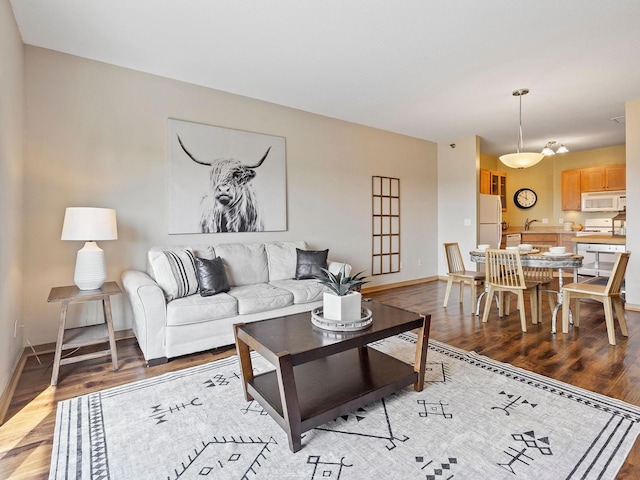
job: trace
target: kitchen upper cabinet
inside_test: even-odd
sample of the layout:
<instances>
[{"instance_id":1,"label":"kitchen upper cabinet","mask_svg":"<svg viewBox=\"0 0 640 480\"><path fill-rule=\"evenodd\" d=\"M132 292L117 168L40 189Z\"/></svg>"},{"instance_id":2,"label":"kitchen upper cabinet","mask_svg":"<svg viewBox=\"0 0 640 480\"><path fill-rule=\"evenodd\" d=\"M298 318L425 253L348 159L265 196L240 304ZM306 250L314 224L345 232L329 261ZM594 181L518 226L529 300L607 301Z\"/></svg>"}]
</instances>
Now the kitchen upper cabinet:
<instances>
[{"instance_id":1,"label":"kitchen upper cabinet","mask_svg":"<svg viewBox=\"0 0 640 480\"><path fill-rule=\"evenodd\" d=\"M491 174L490 170L484 169L480 169L480 194L491 194Z\"/></svg>"},{"instance_id":2,"label":"kitchen upper cabinet","mask_svg":"<svg viewBox=\"0 0 640 480\"><path fill-rule=\"evenodd\" d=\"M626 190L626 163L621 165L613 165L605 169L607 185L607 190Z\"/></svg>"},{"instance_id":3,"label":"kitchen upper cabinet","mask_svg":"<svg viewBox=\"0 0 640 480\"><path fill-rule=\"evenodd\" d=\"M579 211L581 208L581 187L582 169L576 169L572 170L561 171L561 181L562 209L563 211L574 210Z\"/></svg>"},{"instance_id":4,"label":"kitchen upper cabinet","mask_svg":"<svg viewBox=\"0 0 640 480\"><path fill-rule=\"evenodd\" d=\"M497 195L501 197L502 211L506 211L507 200L506 195L506 174L498 171L491 171L487 169L480 169L480 193L483 194Z\"/></svg>"},{"instance_id":5,"label":"kitchen upper cabinet","mask_svg":"<svg viewBox=\"0 0 640 480\"><path fill-rule=\"evenodd\" d=\"M619 165L610 165L599 167L594 167L581 169L581 192L593 192L617 190L626 190L626 164Z\"/></svg>"}]
</instances>

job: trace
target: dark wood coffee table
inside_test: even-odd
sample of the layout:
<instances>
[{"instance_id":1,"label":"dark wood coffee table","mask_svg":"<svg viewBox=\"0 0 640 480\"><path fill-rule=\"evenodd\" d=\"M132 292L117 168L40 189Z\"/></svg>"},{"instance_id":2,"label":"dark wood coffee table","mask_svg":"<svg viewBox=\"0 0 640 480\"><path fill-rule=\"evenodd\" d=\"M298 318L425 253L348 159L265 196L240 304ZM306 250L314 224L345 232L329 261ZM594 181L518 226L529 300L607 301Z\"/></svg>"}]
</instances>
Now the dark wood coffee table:
<instances>
[{"instance_id":1,"label":"dark wood coffee table","mask_svg":"<svg viewBox=\"0 0 640 480\"><path fill-rule=\"evenodd\" d=\"M255 399L287 433L290 449L295 452L301 449L301 434L412 384L417 392L423 389L431 315L421 315L372 301L362 305L372 311L373 324L365 330L347 333L327 331L313 326L310 312L306 312L247 324L234 324L236 346L243 378L244 395L247 401ZM367 346L367 344L413 329L419 329L414 366L408 364ZM254 376L250 352L251 348L275 366L275 371Z\"/></svg>"}]
</instances>

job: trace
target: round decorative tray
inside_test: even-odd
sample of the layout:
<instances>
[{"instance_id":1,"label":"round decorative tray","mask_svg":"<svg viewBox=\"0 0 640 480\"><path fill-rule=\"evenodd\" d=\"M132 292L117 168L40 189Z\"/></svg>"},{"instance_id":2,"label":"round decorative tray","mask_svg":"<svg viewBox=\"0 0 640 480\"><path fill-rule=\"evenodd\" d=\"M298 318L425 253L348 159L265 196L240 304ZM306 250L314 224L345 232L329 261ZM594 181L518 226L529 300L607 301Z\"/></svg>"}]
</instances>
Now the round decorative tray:
<instances>
[{"instance_id":1,"label":"round decorative tray","mask_svg":"<svg viewBox=\"0 0 640 480\"><path fill-rule=\"evenodd\" d=\"M323 307L319 307L311 311L312 316L311 320L314 325L325 330L338 331L355 331L362 330L370 326L373 322L372 314L371 310L364 308L361 309L361 315L360 319L344 321L346 320L338 321L323 318Z\"/></svg>"}]
</instances>

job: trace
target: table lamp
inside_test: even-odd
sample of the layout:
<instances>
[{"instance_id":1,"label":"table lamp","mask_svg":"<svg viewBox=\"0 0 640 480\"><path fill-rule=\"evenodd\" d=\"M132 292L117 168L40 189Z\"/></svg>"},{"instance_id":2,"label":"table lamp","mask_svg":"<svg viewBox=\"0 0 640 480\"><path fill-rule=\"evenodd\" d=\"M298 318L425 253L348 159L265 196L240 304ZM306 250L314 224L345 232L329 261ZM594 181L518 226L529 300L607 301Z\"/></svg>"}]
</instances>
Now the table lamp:
<instances>
[{"instance_id":1,"label":"table lamp","mask_svg":"<svg viewBox=\"0 0 640 480\"><path fill-rule=\"evenodd\" d=\"M106 280L106 268L103 251L95 242L99 240L113 240L117 239L116 213L114 209L81 207L68 207L66 209L62 231L61 240L85 241L83 248L79 250L77 254L74 278L74 282L80 290L91 290L100 288Z\"/></svg>"}]
</instances>

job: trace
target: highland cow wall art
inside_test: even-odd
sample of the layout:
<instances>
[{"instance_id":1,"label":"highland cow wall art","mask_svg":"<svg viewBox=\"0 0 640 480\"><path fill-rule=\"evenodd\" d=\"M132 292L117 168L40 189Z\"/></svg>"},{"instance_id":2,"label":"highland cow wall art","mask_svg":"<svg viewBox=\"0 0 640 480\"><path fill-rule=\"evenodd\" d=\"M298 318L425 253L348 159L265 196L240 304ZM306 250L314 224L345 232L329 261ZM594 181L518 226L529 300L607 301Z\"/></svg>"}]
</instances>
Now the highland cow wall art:
<instances>
[{"instance_id":1,"label":"highland cow wall art","mask_svg":"<svg viewBox=\"0 0 640 480\"><path fill-rule=\"evenodd\" d=\"M168 123L169 159L169 234L243 232L286 231L286 167L284 138L170 119Z\"/></svg>"}]
</instances>

